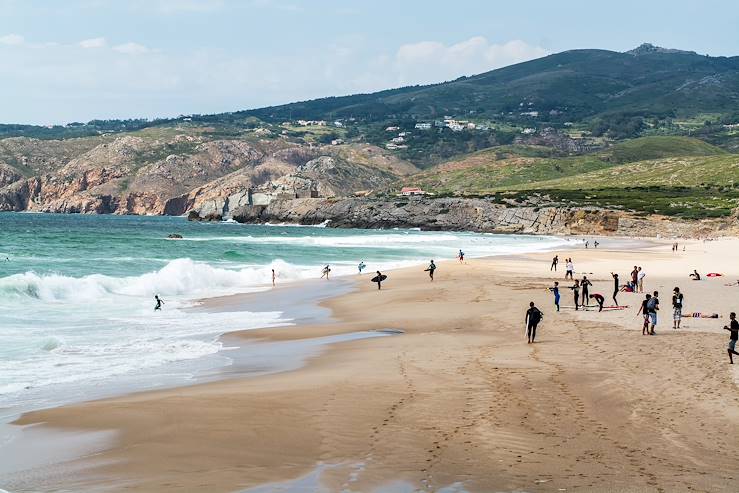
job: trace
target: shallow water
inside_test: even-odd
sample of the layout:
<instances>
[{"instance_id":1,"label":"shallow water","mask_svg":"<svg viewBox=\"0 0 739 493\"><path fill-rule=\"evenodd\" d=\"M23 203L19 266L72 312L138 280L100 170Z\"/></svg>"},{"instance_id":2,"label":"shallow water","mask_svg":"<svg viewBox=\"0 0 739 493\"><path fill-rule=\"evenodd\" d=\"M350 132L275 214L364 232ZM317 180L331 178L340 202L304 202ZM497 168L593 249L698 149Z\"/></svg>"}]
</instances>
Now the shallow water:
<instances>
[{"instance_id":1,"label":"shallow water","mask_svg":"<svg viewBox=\"0 0 739 493\"><path fill-rule=\"evenodd\" d=\"M140 376L146 389L173 372L187 374L188 363L206 361L214 367L228 364L230 357L219 336L228 331L290 324L295 316L285 304L276 303L244 308L206 311L190 309L196 299L270 289L272 268L280 284L319 277L322 265L332 264L332 275L353 274L362 259L367 265L367 272L455 257L460 247L470 257L539 250L561 244L563 240L542 237L394 230L342 230L329 228L243 225L232 223L196 223L177 217L99 216L1 213L0 218L0 407L52 405L60 398L58 389L73 388L84 399L86 388L93 391L119 381L134 388ZM164 310L154 312L153 295L158 294L165 300ZM169 233L183 234L183 240L167 240Z\"/></svg>"}]
</instances>

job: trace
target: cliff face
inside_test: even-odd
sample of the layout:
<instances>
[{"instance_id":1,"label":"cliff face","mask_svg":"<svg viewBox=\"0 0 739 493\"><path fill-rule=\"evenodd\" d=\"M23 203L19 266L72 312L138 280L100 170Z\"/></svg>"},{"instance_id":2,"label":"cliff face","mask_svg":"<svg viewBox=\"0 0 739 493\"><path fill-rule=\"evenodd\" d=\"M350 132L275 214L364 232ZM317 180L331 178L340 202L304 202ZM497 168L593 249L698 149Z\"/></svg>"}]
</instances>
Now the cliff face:
<instances>
[{"instance_id":1,"label":"cliff face","mask_svg":"<svg viewBox=\"0 0 739 493\"><path fill-rule=\"evenodd\" d=\"M246 203L247 189L255 187L271 190L297 192L317 189L324 195L344 196L358 190L387 187L402 174L417 171L414 167L388 156L382 150L368 146L306 146L279 140L243 139L213 139L198 133L178 133L169 128L169 132L54 141L17 138L0 140L0 211L34 211L68 213L158 214L181 215L193 210L203 215L211 213L228 216L231 210Z\"/></svg>"},{"instance_id":2,"label":"cliff face","mask_svg":"<svg viewBox=\"0 0 739 493\"><path fill-rule=\"evenodd\" d=\"M721 233L736 233L735 221L713 221L691 222L675 221L659 217L641 218L624 212L595 209L544 207L508 207L481 199L398 199L387 201L364 199L301 199L272 201L267 207L243 207L234 212L234 220L246 223L290 223L311 225L325 223L330 227L387 228L420 228L426 230L458 230L502 233L655 236L692 236Z\"/></svg>"}]
</instances>

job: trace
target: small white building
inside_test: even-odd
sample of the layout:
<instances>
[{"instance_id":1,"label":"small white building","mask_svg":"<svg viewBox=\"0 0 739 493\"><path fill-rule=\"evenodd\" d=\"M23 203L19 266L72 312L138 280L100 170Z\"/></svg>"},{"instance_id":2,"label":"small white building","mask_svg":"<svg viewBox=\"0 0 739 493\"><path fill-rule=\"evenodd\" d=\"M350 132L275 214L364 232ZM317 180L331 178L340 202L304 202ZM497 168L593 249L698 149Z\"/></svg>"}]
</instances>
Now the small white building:
<instances>
[{"instance_id":1,"label":"small white building","mask_svg":"<svg viewBox=\"0 0 739 493\"><path fill-rule=\"evenodd\" d=\"M398 126L390 126L386 128L385 131L390 132L394 132L400 129L399 128Z\"/></svg>"},{"instance_id":2,"label":"small white building","mask_svg":"<svg viewBox=\"0 0 739 493\"><path fill-rule=\"evenodd\" d=\"M432 125L430 124L432 123L422 122L421 123L417 123L415 124L415 128L421 130L430 130Z\"/></svg>"},{"instance_id":3,"label":"small white building","mask_svg":"<svg viewBox=\"0 0 739 493\"><path fill-rule=\"evenodd\" d=\"M428 193L426 192L420 188L416 187L403 187L401 190L401 195L406 196L420 196L425 195Z\"/></svg>"}]
</instances>

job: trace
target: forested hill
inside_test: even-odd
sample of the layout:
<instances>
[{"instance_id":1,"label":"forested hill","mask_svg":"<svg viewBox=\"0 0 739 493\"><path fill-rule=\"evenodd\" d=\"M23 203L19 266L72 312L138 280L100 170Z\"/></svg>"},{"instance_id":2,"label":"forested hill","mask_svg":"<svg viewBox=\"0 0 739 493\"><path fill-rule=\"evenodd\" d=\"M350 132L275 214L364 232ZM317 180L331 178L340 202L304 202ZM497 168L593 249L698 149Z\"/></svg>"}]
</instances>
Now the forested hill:
<instances>
[{"instance_id":1,"label":"forested hill","mask_svg":"<svg viewBox=\"0 0 739 493\"><path fill-rule=\"evenodd\" d=\"M567 51L473 76L433 85L407 87L366 94L325 98L264 108L209 115L197 115L153 121L141 120L102 120L49 127L25 125L0 125L0 137L23 136L41 138L61 138L131 131L149 127L183 123L228 128L254 124L255 119L270 123L301 119L312 120L350 119L367 123L403 120L432 120L449 116L455 118L473 118L539 125L581 124L602 133L612 127L639 128L642 119L651 119L657 122L668 119L709 117L720 123L739 121L739 57L710 57L691 52L665 49L646 44L625 53L592 49Z\"/></svg>"}]
</instances>

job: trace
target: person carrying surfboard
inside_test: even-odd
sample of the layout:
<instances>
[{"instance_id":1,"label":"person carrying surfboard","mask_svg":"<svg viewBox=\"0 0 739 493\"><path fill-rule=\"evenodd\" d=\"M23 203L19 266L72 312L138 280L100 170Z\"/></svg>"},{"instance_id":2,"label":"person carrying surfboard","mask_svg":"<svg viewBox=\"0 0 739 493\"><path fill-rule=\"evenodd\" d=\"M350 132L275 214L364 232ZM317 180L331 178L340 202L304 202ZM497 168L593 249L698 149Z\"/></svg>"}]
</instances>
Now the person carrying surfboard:
<instances>
[{"instance_id":1,"label":"person carrying surfboard","mask_svg":"<svg viewBox=\"0 0 739 493\"><path fill-rule=\"evenodd\" d=\"M383 281L387 279L387 276L383 274L378 270L379 271L376 271L377 275L371 279L371 282L373 282L377 283L378 289L379 290L381 290L381 285Z\"/></svg>"},{"instance_id":2,"label":"person carrying surfboard","mask_svg":"<svg viewBox=\"0 0 739 493\"><path fill-rule=\"evenodd\" d=\"M525 317L525 321L527 329L527 337L528 343L534 343L536 332L537 327L543 317L543 313L536 307L533 301L529 303L529 308L526 313Z\"/></svg>"},{"instance_id":3,"label":"person carrying surfboard","mask_svg":"<svg viewBox=\"0 0 739 493\"><path fill-rule=\"evenodd\" d=\"M359 265L358 263L358 268L359 274L362 274L362 272L366 266L366 264L362 261L360 261Z\"/></svg>"},{"instance_id":4,"label":"person carrying surfboard","mask_svg":"<svg viewBox=\"0 0 739 493\"><path fill-rule=\"evenodd\" d=\"M429 272L429 276L431 281L435 280L434 279L434 273L437 267L433 260L431 260L429 265L425 271Z\"/></svg>"}]
</instances>

